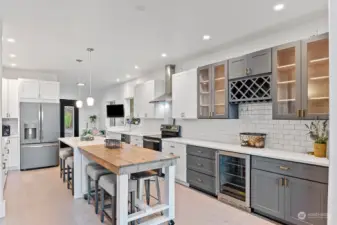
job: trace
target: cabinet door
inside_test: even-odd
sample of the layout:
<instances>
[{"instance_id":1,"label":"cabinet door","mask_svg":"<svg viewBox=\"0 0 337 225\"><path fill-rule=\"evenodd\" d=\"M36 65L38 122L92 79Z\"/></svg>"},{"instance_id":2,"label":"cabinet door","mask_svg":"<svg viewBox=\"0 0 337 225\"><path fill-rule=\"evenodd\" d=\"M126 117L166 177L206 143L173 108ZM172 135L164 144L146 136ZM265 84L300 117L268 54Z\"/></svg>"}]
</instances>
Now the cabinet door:
<instances>
[{"instance_id":1,"label":"cabinet door","mask_svg":"<svg viewBox=\"0 0 337 225\"><path fill-rule=\"evenodd\" d=\"M39 81L40 89L40 99L49 100L59 100L59 83L57 82L43 81Z\"/></svg>"},{"instance_id":2,"label":"cabinet door","mask_svg":"<svg viewBox=\"0 0 337 225\"><path fill-rule=\"evenodd\" d=\"M212 68L212 118L228 118L228 89L227 68L227 61L219 63L213 65Z\"/></svg>"},{"instance_id":3,"label":"cabinet door","mask_svg":"<svg viewBox=\"0 0 337 225\"><path fill-rule=\"evenodd\" d=\"M19 116L19 105L18 88L19 84L18 80L10 79L8 81L8 114L10 118L18 118Z\"/></svg>"},{"instance_id":4,"label":"cabinet door","mask_svg":"<svg viewBox=\"0 0 337 225\"><path fill-rule=\"evenodd\" d=\"M211 92L211 68L210 66L206 66L204 67L200 67L198 70L198 118L210 118L211 116L212 107Z\"/></svg>"},{"instance_id":5,"label":"cabinet door","mask_svg":"<svg viewBox=\"0 0 337 225\"><path fill-rule=\"evenodd\" d=\"M143 90L143 85L141 84L135 87L134 106L134 116L138 118L141 117L141 116L143 112L142 106Z\"/></svg>"},{"instance_id":6,"label":"cabinet door","mask_svg":"<svg viewBox=\"0 0 337 225\"><path fill-rule=\"evenodd\" d=\"M271 49L267 49L252 53L247 56L248 74L249 75L254 75L270 73L272 72L272 62Z\"/></svg>"},{"instance_id":7,"label":"cabinet door","mask_svg":"<svg viewBox=\"0 0 337 225\"><path fill-rule=\"evenodd\" d=\"M182 98L186 92L184 86L184 80L185 72L181 72L183 73L178 73L173 75L172 78L172 117L175 118L183 118L184 114L185 107L184 106L184 99L186 98Z\"/></svg>"},{"instance_id":8,"label":"cabinet door","mask_svg":"<svg viewBox=\"0 0 337 225\"><path fill-rule=\"evenodd\" d=\"M254 169L251 169L251 207L254 209L259 211L263 213L277 218L284 219L284 203L285 189L282 182L283 176L276 174Z\"/></svg>"},{"instance_id":9,"label":"cabinet door","mask_svg":"<svg viewBox=\"0 0 337 225\"><path fill-rule=\"evenodd\" d=\"M232 59L229 60L229 79L233 79L242 77L246 76L247 62L247 58L246 56L242 56L240 57L239 57Z\"/></svg>"},{"instance_id":10,"label":"cabinet door","mask_svg":"<svg viewBox=\"0 0 337 225\"><path fill-rule=\"evenodd\" d=\"M329 109L329 39L328 34L324 34L310 39L302 42L302 86L302 109L304 110L304 114L305 118L310 119L328 119Z\"/></svg>"},{"instance_id":11,"label":"cabinet door","mask_svg":"<svg viewBox=\"0 0 337 225\"><path fill-rule=\"evenodd\" d=\"M19 85L20 93L19 95L21 100L25 101L26 100L38 100L39 98L39 81L37 80L21 80Z\"/></svg>"},{"instance_id":12,"label":"cabinet door","mask_svg":"<svg viewBox=\"0 0 337 225\"><path fill-rule=\"evenodd\" d=\"M8 144L9 156L8 165L10 169L19 169L20 163L20 156L19 147L18 138L8 138Z\"/></svg>"},{"instance_id":13,"label":"cabinet door","mask_svg":"<svg viewBox=\"0 0 337 225\"><path fill-rule=\"evenodd\" d=\"M290 222L297 225L327 225L327 203L328 185L320 183L299 179L290 177L286 177L285 190L285 217L286 221Z\"/></svg>"},{"instance_id":14,"label":"cabinet door","mask_svg":"<svg viewBox=\"0 0 337 225\"><path fill-rule=\"evenodd\" d=\"M8 80L4 78L2 78L2 118L7 118L9 117L8 112Z\"/></svg>"},{"instance_id":15,"label":"cabinet door","mask_svg":"<svg viewBox=\"0 0 337 225\"><path fill-rule=\"evenodd\" d=\"M186 149L186 145L177 143L175 143L171 146L174 146L174 154L180 157L177 161L176 172L176 178L181 181L183 182L187 182L186 174L187 166Z\"/></svg>"},{"instance_id":16,"label":"cabinet door","mask_svg":"<svg viewBox=\"0 0 337 225\"><path fill-rule=\"evenodd\" d=\"M142 98L143 98L142 101L144 109L144 114L142 115L141 116L145 118L155 118L155 108L153 103L149 103L155 98L155 82L156 81L152 80L144 83Z\"/></svg>"},{"instance_id":17,"label":"cabinet door","mask_svg":"<svg viewBox=\"0 0 337 225\"><path fill-rule=\"evenodd\" d=\"M301 108L301 53L300 48L301 50L300 42L291 43L273 48L273 72L272 83L273 105L273 119L293 119L300 118L298 113Z\"/></svg>"}]
</instances>

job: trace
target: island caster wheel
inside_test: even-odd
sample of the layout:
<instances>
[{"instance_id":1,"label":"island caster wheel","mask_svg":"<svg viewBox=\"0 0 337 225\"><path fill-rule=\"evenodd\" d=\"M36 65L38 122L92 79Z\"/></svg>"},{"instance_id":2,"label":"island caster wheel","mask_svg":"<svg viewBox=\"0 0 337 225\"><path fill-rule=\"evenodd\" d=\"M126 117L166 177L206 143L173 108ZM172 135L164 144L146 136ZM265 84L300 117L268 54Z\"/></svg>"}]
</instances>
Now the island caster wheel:
<instances>
[{"instance_id":1,"label":"island caster wheel","mask_svg":"<svg viewBox=\"0 0 337 225\"><path fill-rule=\"evenodd\" d=\"M175 225L175 222L172 220L170 220L168 224L169 225Z\"/></svg>"}]
</instances>

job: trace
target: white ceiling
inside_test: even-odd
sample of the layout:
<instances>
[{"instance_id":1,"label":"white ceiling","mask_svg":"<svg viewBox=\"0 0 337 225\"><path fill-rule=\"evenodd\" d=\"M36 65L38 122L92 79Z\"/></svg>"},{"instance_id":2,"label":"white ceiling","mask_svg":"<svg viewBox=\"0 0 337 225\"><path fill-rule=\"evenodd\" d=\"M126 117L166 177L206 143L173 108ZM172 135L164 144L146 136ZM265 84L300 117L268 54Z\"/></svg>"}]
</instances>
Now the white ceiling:
<instances>
[{"instance_id":1,"label":"white ceiling","mask_svg":"<svg viewBox=\"0 0 337 225\"><path fill-rule=\"evenodd\" d=\"M56 71L60 76L60 80L68 80L75 83L77 75L81 74L81 79L87 82L88 70L86 47L96 48L93 54L93 86L98 87L115 83L118 77L124 82L126 74L130 74L133 78L141 73L176 61L199 53L239 38L304 15L327 9L327 1L309 0L182 0L37 0L0 0L0 18L2 17L4 26L3 33L3 63L7 66L14 62L18 68L49 71ZM286 8L280 12L273 12L273 5L280 2L285 3ZM209 34L213 38L209 41L202 41L203 34ZM76 57L84 60L81 67L75 62ZM14 38L17 43L8 43L5 38ZM14 60L8 56L12 53L18 56ZM167 58L160 57L163 52L167 53ZM142 69L134 70L136 64Z\"/></svg>"}]
</instances>

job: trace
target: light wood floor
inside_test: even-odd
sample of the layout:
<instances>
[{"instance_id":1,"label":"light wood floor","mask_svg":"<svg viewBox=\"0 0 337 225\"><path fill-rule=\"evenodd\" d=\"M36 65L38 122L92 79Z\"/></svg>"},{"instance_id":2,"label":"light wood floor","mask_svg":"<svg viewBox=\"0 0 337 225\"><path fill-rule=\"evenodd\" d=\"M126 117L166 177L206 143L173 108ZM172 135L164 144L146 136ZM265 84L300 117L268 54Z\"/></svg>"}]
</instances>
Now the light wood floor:
<instances>
[{"instance_id":1,"label":"light wood floor","mask_svg":"<svg viewBox=\"0 0 337 225\"><path fill-rule=\"evenodd\" d=\"M50 168L46 169L22 172L10 172L8 177L5 191L6 209L6 215L5 219L0 220L0 225L101 225L99 218L95 213L92 205L88 205L84 199L74 200L71 194L59 177L59 168ZM176 187L176 217L175 221L177 225L271 225L275 224L264 219L237 209L222 203L213 198L193 190L177 184ZM110 224L107 220L104 224Z\"/></svg>"}]
</instances>

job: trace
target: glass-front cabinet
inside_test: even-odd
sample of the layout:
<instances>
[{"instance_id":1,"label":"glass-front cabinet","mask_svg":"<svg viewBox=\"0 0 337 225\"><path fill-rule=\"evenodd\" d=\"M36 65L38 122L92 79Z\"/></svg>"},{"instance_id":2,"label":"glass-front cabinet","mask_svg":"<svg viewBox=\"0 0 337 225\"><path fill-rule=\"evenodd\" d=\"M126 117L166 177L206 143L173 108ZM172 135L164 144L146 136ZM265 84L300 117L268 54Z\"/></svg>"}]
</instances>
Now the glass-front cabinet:
<instances>
[{"instance_id":1,"label":"glass-front cabinet","mask_svg":"<svg viewBox=\"0 0 337 225\"><path fill-rule=\"evenodd\" d=\"M273 48L273 119L324 119L328 118L329 104L329 53L328 49L329 45L328 34L323 34L304 41L298 41Z\"/></svg>"},{"instance_id":2,"label":"glass-front cabinet","mask_svg":"<svg viewBox=\"0 0 337 225\"><path fill-rule=\"evenodd\" d=\"M198 118L237 118L237 105L229 104L228 99L228 65L227 61L218 63L198 68Z\"/></svg>"},{"instance_id":3,"label":"glass-front cabinet","mask_svg":"<svg viewBox=\"0 0 337 225\"><path fill-rule=\"evenodd\" d=\"M302 42L302 47L303 53L302 62L303 72L302 70L303 77L302 104L303 116L312 119L316 118L323 119L327 119L329 111L329 43L328 34L324 34L310 39Z\"/></svg>"}]
</instances>

